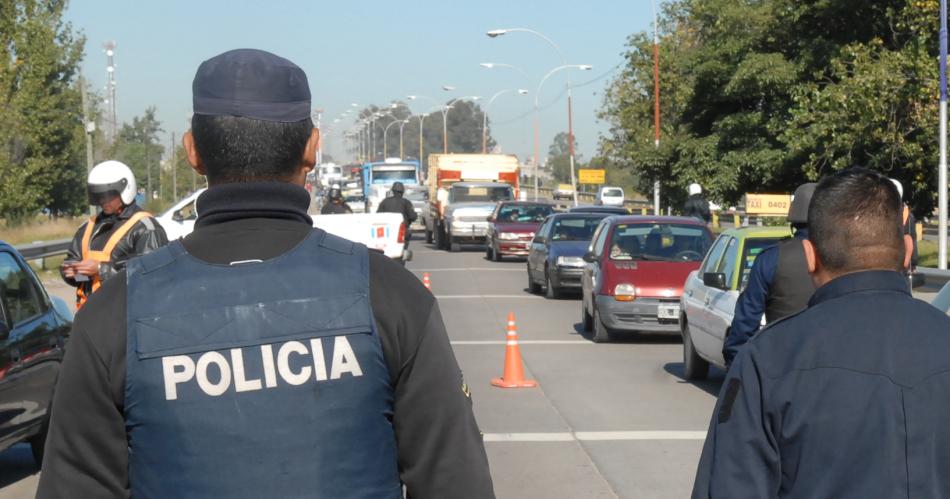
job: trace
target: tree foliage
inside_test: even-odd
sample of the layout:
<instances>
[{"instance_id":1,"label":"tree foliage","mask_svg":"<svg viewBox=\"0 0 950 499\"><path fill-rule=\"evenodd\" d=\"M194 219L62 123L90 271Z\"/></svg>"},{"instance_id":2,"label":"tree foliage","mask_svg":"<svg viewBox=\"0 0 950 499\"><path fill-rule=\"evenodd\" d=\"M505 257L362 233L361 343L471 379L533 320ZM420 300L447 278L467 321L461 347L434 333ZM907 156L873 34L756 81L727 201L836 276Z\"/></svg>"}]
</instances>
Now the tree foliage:
<instances>
[{"instance_id":1,"label":"tree foliage","mask_svg":"<svg viewBox=\"0 0 950 499\"><path fill-rule=\"evenodd\" d=\"M85 174L81 96L77 81L84 39L75 35L70 25L61 21L66 2L61 0L0 0L0 94L0 215L14 222L46 208L51 214L76 214L83 209Z\"/></svg>"},{"instance_id":2,"label":"tree foliage","mask_svg":"<svg viewBox=\"0 0 950 499\"><path fill-rule=\"evenodd\" d=\"M937 154L937 42L938 0L680 0L667 4L661 21L660 68L662 135L659 148L653 142L653 107L652 35L639 32L629 37L626 68L608 87L600 116L610 125L610 134L601 141L601 153L616 166L636 173L644 193L652 189L653 180L661 180L666 201L678 206L689 183L700 182L714 199L734 204L746 192L791 192L798 184L853 165L869 166L905 183L905 194L918 215L930 213L934 206Z\"/></svg>"},{"instance_id":3,"label":"tree foliage","mask_svg":"<svg viewBox=\"0 0 950 499\"><path fill-rule=\"evenodd\" d=\"M165 146L160 143L159 132L162 132L161 123L156 119L156 107L148 107L143 115L134 117L131 123L123 123L112 146L112 155L114 159L121 161L129 166L135 176L139 188L144 188L146 193L150 193L149 198L158 196L160 188L160 161L165 150Z\"/></svg>"}]
</instances>

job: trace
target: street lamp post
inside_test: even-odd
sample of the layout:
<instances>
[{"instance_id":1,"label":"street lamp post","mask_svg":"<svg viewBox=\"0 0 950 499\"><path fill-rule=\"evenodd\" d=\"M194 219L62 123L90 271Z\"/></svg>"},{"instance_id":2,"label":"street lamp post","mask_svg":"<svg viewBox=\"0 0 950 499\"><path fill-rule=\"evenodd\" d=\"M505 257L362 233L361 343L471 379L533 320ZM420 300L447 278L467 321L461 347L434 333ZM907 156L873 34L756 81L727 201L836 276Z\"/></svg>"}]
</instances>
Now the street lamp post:
<instances>
[{"instance_id":1,"label":"street lamp post","mask_svg":"<svg viewBox=\"0 0 950 499\"><path fill-rule=\"evenodd\" d=\"M572 123L572 113L569 105L568 112L568 137L569 143L570 165L571 181L574 193L573 200L575 206L577 206L577 193L574 164L573 132ZM566 64L555 68L550 71L544 76L539 84L535 95L534 106L535 110L539 109L539 98L542 87L547 80L557 72L568 69L577 69L586 71L592 69L592 65ZM538 138L536 133L535 148L536 159L539 153L540 155ZM535 197L537 201L537 183L537 161L536 161L535 176Z\"/></svg>"},{"instance_id":2,"label":"street lamp post","mask_svg":"<svg viewBox=\"0 0 950 499\"><path fill-rule=\"evenodd\" d=\"M447 117L448 113L454 106L458 102L469 99L476 101L480 99L480 96L465 96L467 97L462 97L451 100L448 104L444 106L442 110L443 124L443 144L444 154L448 154L448 145L447 122Z\"/></svg>"},{"instance_id":3,"label":"street lamp post","mask_svg":"<svg viewBox=\"0 0 950 499\"><path fill-rule=\"evenodd\" d=\"M947 149L947 123L948 101L947 74L948 33L947 22L947 0L941 0L940 7L941 24L939 37L940 47L940 115L939 143L940 153L938 177L938 204L939 214L938 237L938 267L942 270L947 270L948 206Z\"/></svg>"},{"instance_id":4,"label":"street lamp post","mask_svg":"<svg viewBox=\"0 0 950 499\"><path fill-rule=\"evenodd\" d=\"M482 154L487 154L487 114L493 102L499 97L504 94L517 91L519 95L527 95L529 91L522 89L504 89L494 94L490 99L482 113L483 114L482 135Z\"/></svg>"},{"instance_id":5,"label":"street lamp post","mask_svg":"<svg viewBox=\"0 0 950 499\"><path fill-rule=\"evenodd\" d=\"M654 22L653 54L654 64L654 115L655 137L655 147L659 156L661 116L660 115L660 95L659 72L659 53L658 20L655 0L651 0L653 10ZM660 215L660 183L658 179L654 183L654 211L656 215Z\"/></svg>"},{"instance_id":6,"label":"street lamp post","mask_svg":"<svg viewBox=\"0 0 950 499\"><path fill-rule=\"evenodd\" d=\"M403 159L405 158L403 136L404 138L404 126L410 122L411 116L404 120L401 120L399 128L400 134L400 140L399 138L400 146L400 158ZM420 166L421 164L421 158L420 161Z\"/></svg>"},{"instance_id":7,"label":"street lamp post","mask_svg":"<svg viewBox=\"0 0 950 499\"><path fill-rule=\"evenodd\" d=\"M577 207L577 189L575 173L575 159L574 142L572 122L572 87L570 78L568 78L567 85L568 127L569 155L570 161L571 181L573 189L573 203ZM531 34L544 40L556 50L561 57L563 65L568 65L566 56L559 46L551 39L545 35L537 31L525 28L508 28L506 29L498 29L487 32L486 35L493 38L512 32L522 32ZM537 164L539 151L536 138L536 174L537 172ZM535 179L535 192L537 198L537 176Z\"/></svg>"},{"instance_id":8,"label":"street lamp post","mask_svg":"<svg viewBox=\"0 0 950 499\"><path fill-rule=\"evenodd\" d=\"M395 120L392 121L384 127L383 142L383 161L388 157L388 132L389 128L395 124L401 123L405 120Z\"/></svg>"}]
</instances>

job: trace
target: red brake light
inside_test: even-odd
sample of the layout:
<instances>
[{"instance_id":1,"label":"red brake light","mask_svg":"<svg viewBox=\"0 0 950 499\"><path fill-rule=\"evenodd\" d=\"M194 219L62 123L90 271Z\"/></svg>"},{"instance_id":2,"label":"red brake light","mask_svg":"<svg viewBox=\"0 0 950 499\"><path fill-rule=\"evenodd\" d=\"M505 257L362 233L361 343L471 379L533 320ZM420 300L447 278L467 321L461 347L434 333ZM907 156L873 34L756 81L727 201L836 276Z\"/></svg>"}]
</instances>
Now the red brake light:
<instances>
[{"instance_id":1,"label":"red brake light","mask_svg":"<svg viewBox=\"0 0 950 499\"><path fill-rule=\"evenodd\" d=\"M400 224L400 226L398 236L398 243L402 244L405 243L406 231L406 226L405 222L404 222Z\"/></svg>"}]
</instances>

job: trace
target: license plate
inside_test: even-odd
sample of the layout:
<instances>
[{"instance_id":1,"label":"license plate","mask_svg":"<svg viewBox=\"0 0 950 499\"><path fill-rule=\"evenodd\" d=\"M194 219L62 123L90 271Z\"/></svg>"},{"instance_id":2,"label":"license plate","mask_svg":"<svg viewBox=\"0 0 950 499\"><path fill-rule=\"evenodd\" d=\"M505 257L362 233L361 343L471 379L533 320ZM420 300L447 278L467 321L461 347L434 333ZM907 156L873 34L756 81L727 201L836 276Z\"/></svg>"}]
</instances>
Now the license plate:
<instances>
[{"instance_id":1,"label":"license plate","mask_svg":"<svg viewBox=\"0 0 950 499\"><path fill-rule=\"evenodd\" d=\"M680 310L680 305L660 305L658 308L658 313L657 315L659 319L678 319Z\"/></svg>"}]
</instances>

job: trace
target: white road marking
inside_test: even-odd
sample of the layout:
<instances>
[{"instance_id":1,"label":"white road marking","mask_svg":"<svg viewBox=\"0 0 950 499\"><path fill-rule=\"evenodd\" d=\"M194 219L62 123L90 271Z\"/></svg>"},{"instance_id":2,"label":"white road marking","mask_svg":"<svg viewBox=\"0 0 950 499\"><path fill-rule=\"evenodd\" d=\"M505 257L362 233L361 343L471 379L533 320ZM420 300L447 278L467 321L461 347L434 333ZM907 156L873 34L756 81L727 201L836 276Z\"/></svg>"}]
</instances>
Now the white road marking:
<instances>
[{"instance_id":1,"label":"white road marking","mask_svg":"<svg viewBox=\"0 0 950 499\"><path fill-rule=\"evenodd\" d=\"M582 441L660 441L681 440L700 441L706 438L706 431L597 431L595 432L567 432L545 433L487 433L483 435L485 442L559 442Z\"/></svg>"},{"instance_id":2,"label":"white road marking","mask_svg":"<svg viewBox=\"0 0 950 499\"><path fill-rule=\"evenodd\" d=\"M479 298L488 299L531 299L544 300L544 297L524 294L525 295L476 295L436 295L436 299L475 299Z\"/></svg>"},{"instance_id":3,"label":"white road marking","mask_svg":"<svg viewBox=\"0 0 950 499\"><path fill-rule=\"evenodd\" d=\"M452 272L473 271L484 272L488 271L495 272L526 272L524 268L494 268L490 267L478 268L472 268L467 267L463 268L447 268L425 269L412 269L412 271L417 273L432 272Z\"/></svg>"},{"instance_id":4,"label":"white road marking","mask_svg":"<svg viewBox=\"0 0 950 499\"><path fill-rule=\"evenodd\" d=\"M592 342L579 340L519 340L518 344L525 345L592 345ZM508 340L456 340L449 343L454 346L470 346L499 345L506 345Z\"/></svg>"}]
</instances>

